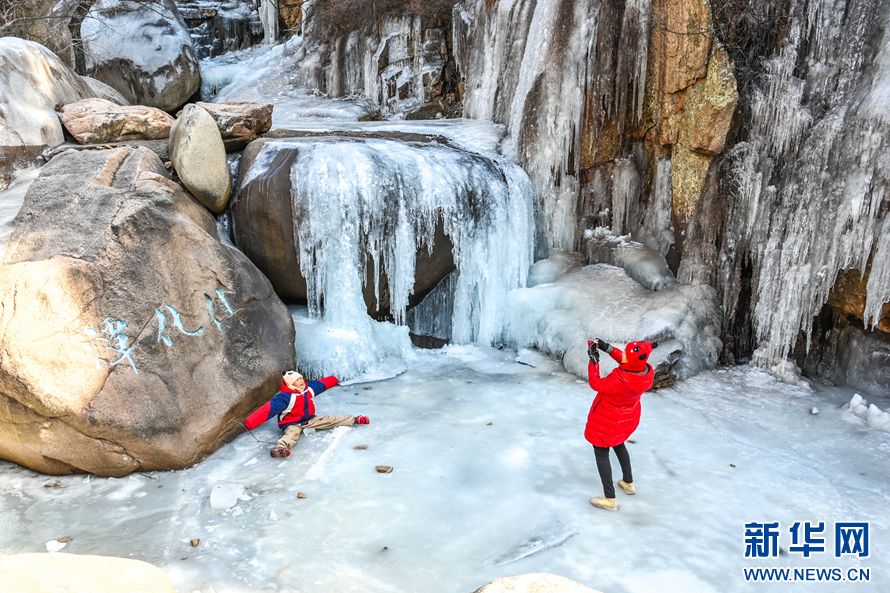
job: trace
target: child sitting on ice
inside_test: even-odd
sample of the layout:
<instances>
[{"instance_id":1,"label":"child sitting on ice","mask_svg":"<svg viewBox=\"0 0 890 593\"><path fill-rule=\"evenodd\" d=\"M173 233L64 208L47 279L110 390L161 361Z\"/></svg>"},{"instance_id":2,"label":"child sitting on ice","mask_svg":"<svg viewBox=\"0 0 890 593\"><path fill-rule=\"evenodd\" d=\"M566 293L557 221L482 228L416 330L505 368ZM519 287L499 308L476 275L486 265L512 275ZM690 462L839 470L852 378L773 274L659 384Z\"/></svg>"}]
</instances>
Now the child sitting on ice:
<instances>
[{"instance_id":1,"label":"child sitting on ice","mask_svg":"<svg viewBox=\"0 0 890 593\"><path fill-rule=\"evenodd\" d=\"M297 441L302 431L307 428L319 430L358 424L369 424L369 419L365 416L316 416L313 397L338 384L338 379L332 376L306 383L301 374L295 371L289 371L284 373L280 392L246 419L246 425L249 430L255 428L277 414L279 428L285 433L270 453L272 457L289 457L291 449Z\"/></svg>"}]
</instances>

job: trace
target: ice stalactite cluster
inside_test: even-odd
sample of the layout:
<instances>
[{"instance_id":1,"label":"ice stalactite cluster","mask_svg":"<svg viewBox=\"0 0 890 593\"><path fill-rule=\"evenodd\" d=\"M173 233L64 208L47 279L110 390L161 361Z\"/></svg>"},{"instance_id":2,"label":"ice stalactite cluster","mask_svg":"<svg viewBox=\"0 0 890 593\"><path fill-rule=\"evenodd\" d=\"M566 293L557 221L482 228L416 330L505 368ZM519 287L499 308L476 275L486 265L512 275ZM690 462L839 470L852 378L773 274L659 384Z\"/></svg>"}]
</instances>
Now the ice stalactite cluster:
<instances>
[{"instance_id":1,"label":"ice stalactite cluster","mask_svg":"<svg viewBox=\"0 0 890 593\"><path fill-rule=\"evenodd\" d=\"M423 17L408 14L381 16L378 21L370 23L372 33L368 35L368 30L351 32L337 39L331 39L319 45L317 38L321 37L318 24L312 21L313 13L310 8L305 38L309 50L300 67L302 81L307 87L335 97L359 96L378 106L383 114L389 115L405 113L432 101L435 87L441 86L445 64L446 45L445 30L437 27L426 28Z\"/></svg>"},{"instance_id":2,"label":"ice stalactite cluster","mask_svg":"<svg viewBox=\"0 0 890 593\"><path fill-rule=\"evenodd\" d=\"M612 10L601 4L578 1L541 0L498 1L468 0L455 7L454 20L455 56L465 82L464 116L505 123L509 132L503 146L504 154L515 158L528 172L533 181L537 203L538 253L544 254L550 246L568 250L574 249L580 160L583 142L591 140L585 126L600 117L640 111L645 80L649 21L649 3L635 0L627 2L621 10Z\"/></svg>"},{"instance_id":3,"label":"ice stalactite cluster","mask_svg":"<svg viewBox=\"0 0 890 593\"><path fill-rule=\"evenodd\" d=\"M307 281L309 317L344 335L343 343L332 343L328 358L343 361L337 372L354 377L376 362L401 353L392 341L407 340L407 327L385 332L367 316L361 281L370 265L378 302L384 269L392 315L396 325L404 325L415 276L415 259L418 249L433 249L429 242L440 224L452 243L456 271L451 335L455 343L485 342L500 339L505 315L503 304L508 292L525 284L532 253L532 204L530 180L520 167L501 159L457 150L435 143L417 143L378 139L352 142L336 137L282 139L265 145L242 184L265 172L281 149L298 150L299 155L290 171L295 242L299 247L300 268ZM341 351L347 343L368 356L358 357ZM304 345L320 357L317 343ZM303 355L298 339L298 364Z\"/></svg>"},{"instance_id":4,"label":"ice stalactite cluster","mask_svg":"<svg viewBox=\"0 0 890 593\"><path fill-rule=\"evenodd\" d=\"M728 290L724 310L732 313L738 303L734 300L742 289L737 267L749 256L753 266L754 321L758 348L754 359L767 368L781 365L802 331L809 344L812 321L827 301L839 270L857 268L863 272L871 265L865 319L877 323L882 304L890 300L890 218L887 214L890 183L890 160L886 157L890 143L890 37L887 33L887 15L878 1L866 0L791 2L785 38L766 66L766 73L754 89L750 107L748 137L731 151L733 184L728 220L739 221L730 227L723 254L737 266L721 270ZM877 55L872 64L866 63L869 55Z\"/></svg>"}]
</instances>

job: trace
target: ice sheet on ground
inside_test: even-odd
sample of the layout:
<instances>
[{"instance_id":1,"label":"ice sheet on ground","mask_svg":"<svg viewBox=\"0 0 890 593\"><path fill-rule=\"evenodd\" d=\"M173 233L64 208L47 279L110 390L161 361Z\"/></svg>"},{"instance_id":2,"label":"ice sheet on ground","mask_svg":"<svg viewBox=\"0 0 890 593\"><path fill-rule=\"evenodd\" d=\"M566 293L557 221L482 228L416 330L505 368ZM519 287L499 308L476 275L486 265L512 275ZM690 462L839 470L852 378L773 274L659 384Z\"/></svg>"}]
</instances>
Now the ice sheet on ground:
<instances>
[{"instance_id":1,"label":"ice sheet on ground","mask_svg":"<svg viewBox=\"0 0 890 593\"><path fill-rule=\"evenodd\" d=\"M628 444L638 494L629 498L618 492L622 510L612 514L591 507L587 499L602 493L592 449L582 436L594 392L572 375L516 364L517 351L463 345L444 351L418 351L407 372L363 390L331 389L316 401L318 414L369 415L371 424L321 431L297 442L290 459L271 459L268 446L244 433L192 469L108 479L76 475L51 478L68 488L44 488L48 477L0 462L0 553L45 552L45 542L71 535L65 552L130 557L161 566L179 591L214 590L218 593L343 592L358 584L360 592L468 593L496 578L531 572L554 573L607 593L788 591L788 587L745 582L741 567L861 567L871 569L870 584L805 583L807 593L890 590L890 446L886 432L870 429L841 406L853 396L851 390L791 387L748 367L707 372L642 397L642 423ZM804 558L798 552L760 559L745 558L745 522L780 521L779 544L787 551L793 522L870 521L870 557L832 556L833 534L826 533L827 553ZM540 534L535 528L556 517L579 532L560 545L498 567L484 562ZM243 514L209 508L212 484L221 481L243 484L252 498L235 505ZM253 431L261 440L275 442L281 433L272 420ZM395 467L392 474L377 474L377 464Z\"/></svg>"},{"instance_id":2,"label":"ice sheet on ground","mask_svg":"<svg viewBox=\"0 0 890 593\"><path fill-rule=\"evenodd\" d=\"M226 510L235 506L238 502L239 498L245 494L244 486L241 484L225 482L218 482L211 486L210 505L214 510Z\"/></svg>"},{"instance_id":3,"label":"ice sheet on ground","mask_svg":"<svg viewBox=\"0 0 890 593\"><path fill-rule=\"evenodd\" d=\"M553 519L539 526L532 532L532 536L522 543L503 552L490 560L490 564L498 566L514 562L551 548L558 547L579 531L558 519Z\"/></svg>"},{"instance_id":4,"label":"ice sheet on ground","mask_svg":"<svg viewBox=\"0 0 890 593\"><path fill-rule=\"evenodd\" d=\"M630 341L645 339L659 342L659 347L653 351L650 362L655 366L667 361L673 363L678 351L682 353L674 368L680 377L684 378L715 365L721 345L713 289L706 286L675 286L657 292L646 289L628 276L622 268L601 264L571 269L554 282L512 291L507 298L507 321L505 336L507 342L519 347L534 347L562 361L566 368L580 377L587 378L587 341L598 337L620 348ZM609 356L601 356L601 370L604 375L616 366Z\"/></svg>"}]
</instances>

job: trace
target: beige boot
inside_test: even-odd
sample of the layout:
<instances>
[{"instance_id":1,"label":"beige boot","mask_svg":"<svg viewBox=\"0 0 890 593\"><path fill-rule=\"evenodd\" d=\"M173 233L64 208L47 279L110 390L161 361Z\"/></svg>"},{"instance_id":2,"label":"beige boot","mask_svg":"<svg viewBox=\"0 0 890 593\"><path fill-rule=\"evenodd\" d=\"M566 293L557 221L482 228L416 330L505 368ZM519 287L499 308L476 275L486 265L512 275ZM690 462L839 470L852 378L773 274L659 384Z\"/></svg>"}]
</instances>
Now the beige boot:
<instances>
[{"instance_id":1,"label":"beige boot","mask_svg":"<svg viewBox=\"0 0 890 593\"><path fill-rule=\"evenodd\" d=\"M629 483L622 481L624 480L619 480L617 483L620 488L622 488L627 495L635 495L635 488L633 483Z\"/></svg>"},{"instance_id":2,"label":"beige boot","mask_svg":"<svg viewBox=\"0 0 890 593\"><path fill-rule=\"evenodd\" d=\"M616 501L614 498L610 499L606 498L604 495L600 495L600 496L590 499L590 504L595 507L611 511L617 511L620 509L620 505Z\"/></svg>"}]
</instances>

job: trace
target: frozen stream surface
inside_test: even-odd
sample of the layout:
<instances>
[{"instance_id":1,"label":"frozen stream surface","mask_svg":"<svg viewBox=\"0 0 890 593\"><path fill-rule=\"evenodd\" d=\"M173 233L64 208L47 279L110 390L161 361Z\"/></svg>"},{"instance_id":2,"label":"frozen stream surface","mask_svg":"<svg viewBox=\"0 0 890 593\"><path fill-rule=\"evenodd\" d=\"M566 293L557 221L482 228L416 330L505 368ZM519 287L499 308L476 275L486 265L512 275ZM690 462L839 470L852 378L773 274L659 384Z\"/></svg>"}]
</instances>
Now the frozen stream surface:
<instances>
[{"instance_id":1,"label":"frozen stream surface","mask_svg":"<svg viewBox=\"0 0 890 593\"><path fill-rule=\"evenodd\" d=\"M181 593L314 592L466 592L499 577L535 572L556 573L607 593L670 591L788 591L790 584L745 583L742 567L862 567L870 570L871 583L806 583L800 591L890 591L890 505L890 439L841 407L852 391L792 388L748 367L704 373L669 388L643 395L643 420L630 445L638 494L629 498L619 491L620 513L591 508L587 499L601 493L592 451L582 434L593 391L541 353L463 346L439 351L413 351L406 371L393 379L336 387L316 399L321 414L368 414L371 424L304 435L286 461L269 457L269 447L245 433L193 469L109 479L78 475L53 478L0 462L0 553L46 552L48 542L71 535L61 553L112 555L144 560L163 568ZM788 529L795 522L826 522L825 551L805 560L799 552L762 559L745 559L745 522L780 522L779 543L786 551L792 542ZM834 521L870 521L870 557L833 557ZM230 510L213 510L210 495L238 494L244 491ZM280 433L272 421L254 431L259 440L275 441ZM377 464L395 467L391 474L376 473Z\"/></svg>"}]
</instances>

